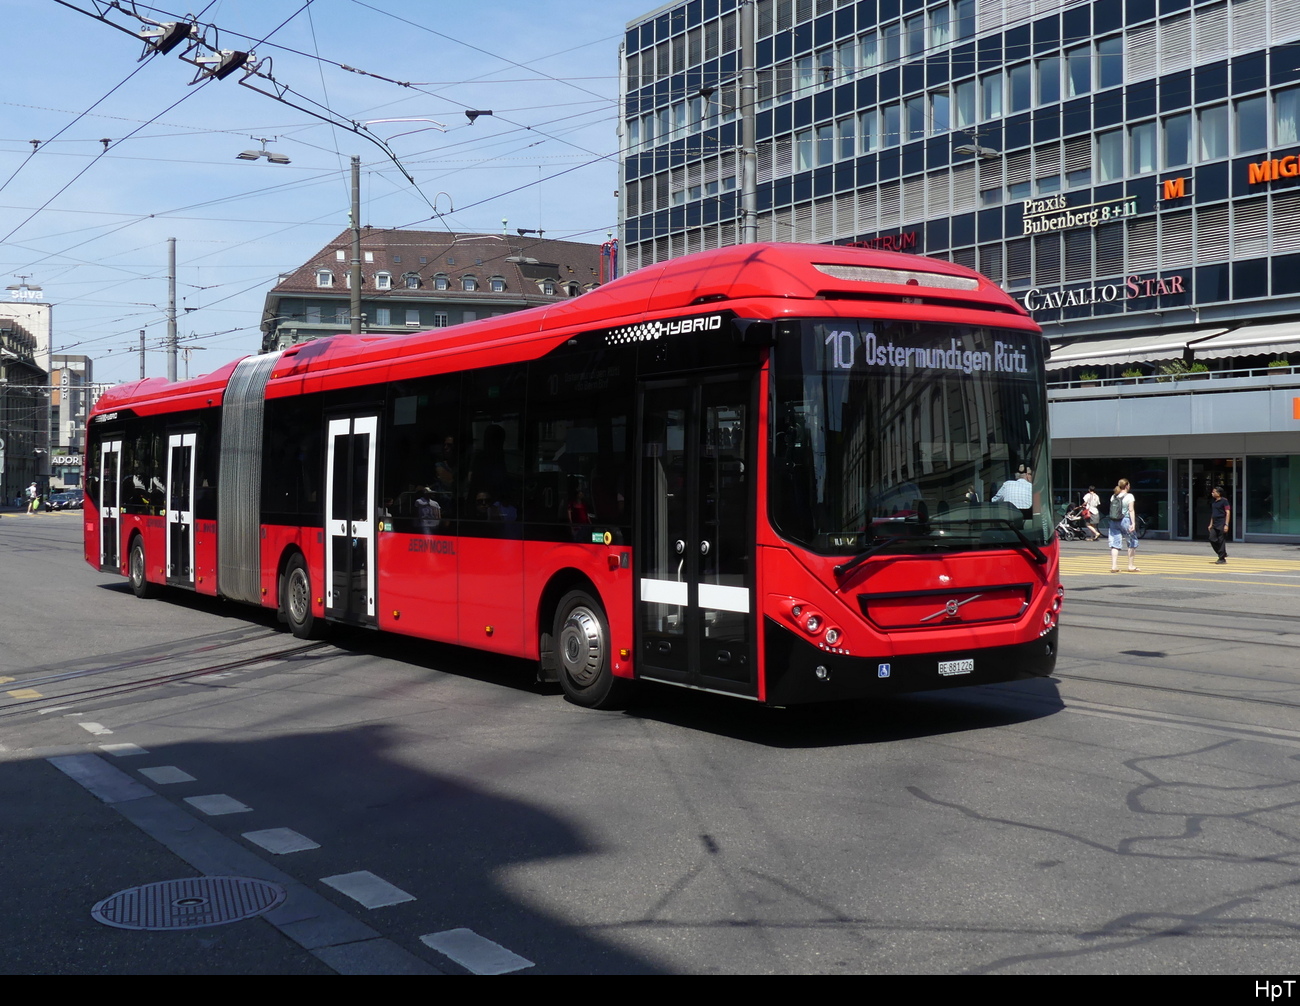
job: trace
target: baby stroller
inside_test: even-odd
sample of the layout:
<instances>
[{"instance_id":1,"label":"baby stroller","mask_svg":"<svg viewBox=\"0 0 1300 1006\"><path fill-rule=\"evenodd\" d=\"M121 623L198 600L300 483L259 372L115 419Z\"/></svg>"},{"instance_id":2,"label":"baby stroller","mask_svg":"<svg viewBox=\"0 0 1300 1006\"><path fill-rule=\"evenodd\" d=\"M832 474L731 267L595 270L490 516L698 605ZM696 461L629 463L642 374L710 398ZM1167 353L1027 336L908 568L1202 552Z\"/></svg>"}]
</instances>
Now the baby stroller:
<instances>
[{"instance_id":1,"label":"baby stroller","mask_svg":"<svg viewBox=\"0 0 1300 1006\"><path fill-rule=\"evenodd\" d=\"M1081 504L1073 507L1062 506L1060 509L1061 513L1061 518L1055 530L1059 540L1087 540L1089 536L1086 530L1089 521Z\"/></svg>"}]
</instances>

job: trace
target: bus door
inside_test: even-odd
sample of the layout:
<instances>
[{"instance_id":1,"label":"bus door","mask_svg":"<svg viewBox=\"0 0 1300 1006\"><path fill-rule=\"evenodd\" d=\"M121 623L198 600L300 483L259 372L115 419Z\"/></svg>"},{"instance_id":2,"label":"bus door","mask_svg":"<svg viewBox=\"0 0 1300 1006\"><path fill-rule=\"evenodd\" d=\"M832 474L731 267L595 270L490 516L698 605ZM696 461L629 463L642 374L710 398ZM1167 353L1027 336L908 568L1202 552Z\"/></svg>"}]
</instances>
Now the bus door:
<instances>
[{"instance_id":1,"label":"bus door","mask_svg":"<svg viewBox=\"0 0 1300 1006\"><path fill-rule=\"evenodd\" d=\"M194 539L195 453L196 433L168 433L166 520L166 565L168 582L177 585L194 586Z\"/></svg>"},{"instance_id":2,"label":"bus door","mask_svg":"<svg viewBox=\"0 0 1300 1006\"><path fill-rule=\"evenodd\" d=\"M99 480L100 496L98 501L100 528L100 568L120 568L119 548L120 544L119 522L120 512L120 473L122 440L114 440L101 443Z\"/></svg>"},{"instance_id":3,"label":"bus door","mask_svg":"<svg viewBox=\"0 0 1300 1006\"><path fill-rule=\"evenodd\" d=\"M331 618L373 625L376 621L376 477L378 416L367 415L328 419L326 490L326 540L325 559L326 613Z\"/></svg>"},{"instance_id":4,"label":"bus door","mask_svg":"<svg viewBox=\"0 0 1300 1006\"><path fill-rule=\"evenodd\" d=\"M641 471L637 561L638 674L720 691L756 695L753 583L754 493L752 381L729 379L646 384L641 395Z\"/></svg>"}]
</instances>

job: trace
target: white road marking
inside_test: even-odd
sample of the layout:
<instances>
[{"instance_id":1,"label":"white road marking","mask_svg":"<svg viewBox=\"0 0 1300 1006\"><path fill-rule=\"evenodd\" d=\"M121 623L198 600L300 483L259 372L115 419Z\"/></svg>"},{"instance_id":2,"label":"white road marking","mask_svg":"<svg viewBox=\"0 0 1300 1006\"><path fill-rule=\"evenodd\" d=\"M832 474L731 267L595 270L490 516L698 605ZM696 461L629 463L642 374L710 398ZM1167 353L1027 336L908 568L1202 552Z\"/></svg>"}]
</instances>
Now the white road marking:
<instances>
[{"instance_id":1,"label":"white road marking","mask_svg":"<svg viewBox=\"0 0 1300 1006\"><path fill-rule=\"evenodd\" d=\"M66 706L57 706L55 707L49 707L38 710L38 714L43 715L59 712L63 712L71 708ZM68 715L77 715L75 712Z\"/></svg>"},{"instance_id":2,"label":"white road marking","mask_svg":"<svg viewBox=\"0 0 1300 1006\"><path fill-rule=\"evenodd\" d=\"M276 855L280 855L320 848L319 844L289 828L277 828L243 833L242 837Z\"/></svg>"},{"instance_id":3,"label":"white road marking","mask_svg":"<svg viewBox=\"0 0 1300 1006\"><path fill-rule=\"evenodd\" d=\"M414 896L372 873L368 871L357 871L352 873L320 878L322 882L371 909L416 900Z\"/></svg>"},{"instance_id":4,"label":"white road marking","mask_svg":"<svg viewBox=\"0 0 1300 1006\"><path fill-rule=\"evenodd\" d=\"M100 750L118 758L144 755L149 753L147 750L132 743L115 743L100 745Z\"/></svg>"},{"instance_id":5,"label":"white road marking","mask_svg":"<svg viewBox=\"0 0 1300 1006\"><path fill-rule=\"evenodd\" d=\"M149 779L156 784L162 785L189 782L195 781L195 777L174 766L159 766L140 769L140 774Z\"/></svg>"},{"instance_id":6,"label":"white road marking","mask_svg":"<svg viewBox=\"0 0 1300 1006\"><path fill-rule=\"evenodd\" d=\"M87 731L96 736L111 735L113 731L99 723L91 722L84 722L77 724L82 728Z\"/></svg>"},{"instance_id":7,"label":"white road marking","mask_svg":"<svg viewBox=\"0 0 1300 1006\"><path fill-rule=\"evenodd\" d=\"M465 928L451 930L420 936L421 942L447 956L475 974L486 975L504 974L534 966L534 962L517 955L500 945Z\"/></svg>"},{"instance_id":8,"label":"white road marking","mask_svg":"<svg viewBox=\"0 0 1300 1006\"><path fill-rule=\"evenodd\" d=\"M234 813L249 812L252 808L225 794L212 794L203 796L187 797L184 801L209 816L217 816Z\"/></svg>"}]
</instances>

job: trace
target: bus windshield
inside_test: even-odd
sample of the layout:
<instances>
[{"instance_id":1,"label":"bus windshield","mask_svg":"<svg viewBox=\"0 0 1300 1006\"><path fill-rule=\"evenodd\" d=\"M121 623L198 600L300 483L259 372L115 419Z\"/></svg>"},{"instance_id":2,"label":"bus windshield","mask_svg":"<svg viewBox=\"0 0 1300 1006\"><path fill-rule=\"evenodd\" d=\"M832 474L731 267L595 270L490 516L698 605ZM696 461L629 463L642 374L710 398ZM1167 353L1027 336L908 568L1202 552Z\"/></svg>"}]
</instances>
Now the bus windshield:
<instances>
[{"instance_id":1,"label":"bus windshield","mask_svg":"<svg viewBox=\"0 0 1300 1006\"><path fill-rule=\"evenodd\" d=\"M888 543L889 552L1040 546L1052 538L1042 336L1021 331L871 319L812 319L782 326L773 355L770 508L774 526L787 539L824 554L859 553Z\"/></svg>"}]
</instances>

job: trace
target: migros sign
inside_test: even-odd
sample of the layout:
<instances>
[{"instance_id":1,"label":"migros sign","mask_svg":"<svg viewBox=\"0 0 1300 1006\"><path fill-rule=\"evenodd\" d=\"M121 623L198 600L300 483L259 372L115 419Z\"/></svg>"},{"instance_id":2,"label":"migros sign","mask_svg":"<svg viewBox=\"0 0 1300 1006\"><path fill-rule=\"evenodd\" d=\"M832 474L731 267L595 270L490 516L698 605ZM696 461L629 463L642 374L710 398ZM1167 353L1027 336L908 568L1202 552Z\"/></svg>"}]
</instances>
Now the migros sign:
<instances>
[{"instance_id":1,"label":"migros sign","mask_svg":"<svg viewBox=\"0 0 1300 1006\"><path fill-rule=\"evenodd\" d=\"M1254 185L1277 180L1281 178L1291 178L1300 177L1300 156L1292 154L1281 158L1266 159L1260 162L1252 163L1247 166L1247 176L1248 184Z\"/></svg>"}]
</instances>

